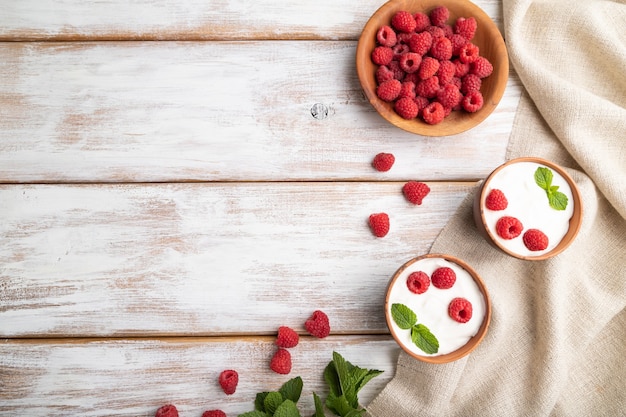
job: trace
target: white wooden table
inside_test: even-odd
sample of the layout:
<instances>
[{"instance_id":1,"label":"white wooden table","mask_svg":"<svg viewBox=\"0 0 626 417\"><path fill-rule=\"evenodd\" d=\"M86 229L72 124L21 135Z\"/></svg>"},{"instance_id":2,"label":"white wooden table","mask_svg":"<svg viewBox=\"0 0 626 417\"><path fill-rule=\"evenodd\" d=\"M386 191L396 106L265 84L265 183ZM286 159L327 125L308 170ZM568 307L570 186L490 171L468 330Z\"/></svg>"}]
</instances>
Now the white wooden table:
<instances>
[{"instance_id":1,"label":"white wooden table","mask_svg":"<svg viewBox=\"0 0 626 417\"><path fill-rule=\"evenodd\" d=\"M382 310L385 288L392 273L409 258L426 253L439 232L477 181L502 162L522 88L513 71L498 110L477 128L454 137L434 138L415 136L388 125L366 101L355 74L354 55L360 30L383 1L215 0L0 0L0 361L0 416L151 416L162 404L175 403L183 416L200 416L205 409L220 408L232 416L252 410L255 393L277 389L286 379L302 375L305 390L299 404L305 416L313 411L312 391L328 393L321 374L335 350L358 366L385 370L361 392L360 401L366 405L393 376L399 350L388 334ZM285 324L301 333L301 343L292 350L294 365L290 375L279 375L268 369L276 330ZM303 323L316 308L329 315L333 332L326 340L308 337ZM433 190L421 207L408 204L399 190L407 180L426 181ZM392 226L386 238L376 239L367 228L367 216L381 210L390 214ZM227 397L216 382L220 370L237 369L241 379L236 394ZM376 172L369 164L378 151L396 155L396 165L387 173ZM503 31L500 0L475 0Z\"/></svg>"}]
</instances>

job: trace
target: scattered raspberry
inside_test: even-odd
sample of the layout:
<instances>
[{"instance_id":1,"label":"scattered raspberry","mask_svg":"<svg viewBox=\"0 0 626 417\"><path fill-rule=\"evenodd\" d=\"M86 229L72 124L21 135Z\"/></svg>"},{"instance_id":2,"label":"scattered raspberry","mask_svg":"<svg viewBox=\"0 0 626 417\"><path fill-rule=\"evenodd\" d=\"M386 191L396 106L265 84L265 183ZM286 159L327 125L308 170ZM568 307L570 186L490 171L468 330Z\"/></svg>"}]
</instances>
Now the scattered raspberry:
<instances>
[{"instance_id":1,"label":"scattered raspberry","mask_svg":"<svg viewBox=\"0 0 626 417\"><path fill-rule=\"evenodd\" d=\"M413 99L416 97L416 93L415 88L416 84L412 81L410 81L408 77L405 77L405 78L401 85L401 90L399 94L398 98L402 98L407 97ZM414 75L412 74L407 74L410 75Z\"/></svg>"},{"instance_id":2,"label":"scattered raspberry","mask_svg":"<svg viewBox=\"0 0 626 417\"><path fill-rule=\"evenodd\" d=\"M379 45L383 46L392 47L397 43L397 37L395 31L391 27L387 25L383 25L378 30L376 38Z\"/></svg>"},{"instance_id":3,"label":"scattered raspberry","mask_svg":"<svg viewBox=\"0 0 626 417\"><path fill-rule=\"evenodd\" d=\"M412 203L417 205L421 205L424 198L429 194L430 190L427 184L421 182L415 181L409 181L405 183L402 189L404 195L407 200Z\"/></svg>"},{"instance_id":4,"label":"scattered raspberry","mask_svg":"<svg viewBox=\"0 0 626 417\"><path fill-rule=\"evenodd\" d=\"M384 213L376 213L369 216L369 225L372 232L375 236L381 238L387 235L390 227L388 214Z\"/></svg>"},{"instance_id":5,"label":"scattered raspberry","mask_svg":"<svg viewBox=\"0 0 626 417\"><path fill-rule=\"evenodd\" d=\"M509 216L504 216L499 219L496 224L496 230L498 235L502 238L508 240L515 238L520 235L523 229L523 225L517 218Z\"/></svg>"},{"instance_id":6,"label":"scattered raspberry","mask_svg":"<svg viewBox=\"0 0 626 417\"><path fill-rule=\"evenodd\" d=\"M220 373L218 381L223 390L225 394L230 395L235 393L238 382L238 373L234 370L225 370Z\"/></svg>"},{"instance_id":7,"label":"scattered raspberry","mask_svg":"<svg viewBox=\"0 0 626 417\"><path fill-rule=\"evenodd\" d=\"M391 62L394 57L394 51L390 47L384 46L376 46L372 52L371 56L372 62L378 65L387 65Z\"/></svg>"},{"instance_id":8,"label":"scattered raspberry","mask_svg":"<svg viewBox=\"0 0 626 417\"><path fill-rule=\"evenodd\" d=\"M330 326L328 317L325 313L320 310L316 310L305 323L305 327L310 334L318 338L323 338L327 337L330 333Z\"/></svg>"},{"instance_id":9,"label":"scattered raspberry","mask_svg":"<svg viewBox=\"0 0 626 417\"><path fill-rule=\"evenodd\" d=\"M479 91L482 84L482 82L480 78L474 74L467 74L462 77L462 82L461 91L465 94L475 91Z\"/></svg>"},{"instance_id":10,"label":"scattered raspberry","mask_svg":"<svg viewBox=\"0 0 626 417\"><path fill-rule=\"evenodd\" d=\"M471 319L472 315L472 305L467 299L458 297L453 299L450 303L448 309L449 316L454 320L460 323L466 323Z\"/></svg>"},{"instance_id":11,"label":"scattered raspberry","mask_svg":"<svg viewBox=\"0 0 626 417\"><path fill-rule=\"evenodd\" d=\"M379 85L377 89L377 95L381 100L385 101L390 102L396 99L400 93L401 87L401 82L394 78L394 79L386 81Z\"/></svg>"},{"instance_id":12,"label":"scattered raspberry","mask_svg":"<svg viewBox=\"0 0 626 417\"><path fill-rule=\"evenodd\" d=\"M485 204L488 210L499 211L506 209L508 205L508 202L504 194L501 190L497 189L492 189L487 196L485 200Z\"/></svg>"},{"instance_id":13,"label":"scattered raspberry","mask_svg":"<svg viewBox=\"0 0 626 417\"><path fill-rule=\"evenodd\" d=\"M469 42L460 48L459 55L459 59L464 63L472 63L478 58L479 54L479 50L478 46Z\"/></svg>"},{"instance_id":14,"label":"scattered raspberry","mask_svg":"<svg viewBox=\"0 0 626 417\"><path fill-rule=\"evenodd\" d=\"M428 106L423 109L422 113L422 117L425 122L432 125L437 124L443 121L445 117L445 111L441 103L434 101L436 102L431 102Z\"/></svg>"},{"instance_id":15,"label":"scattered raspberry","mask_svg":"<svg viewBox=\"0 0 626 417\"><path fill-rule=\"evenodd\" d=\"M437 76L432 76L428 78L419 82L416 86L416 95L422 96L428 98L434 98L439 90L440 89L439 80Z\"/></svg>"},{"instance_id":16,"label":"scattered raspberry","mask_svg":"<svg viewBox=\"0 0 626 417\"><path fill-rule=\"evenodd\" d=\"M481 91L471 91L464 96L462 100L461 104L464 110L471 113L475 112L481 109L483 105L484 101Z\"/></svg>"},{"instance_id":17,"label":"scattered raspberry","mask_svg":"<svg viewBox=\"0 0 626 417\"><path fill-rule=\"evenodd\" d=\"M436 74L439 68L440 64L438 60L434 58L427 56L422 59L422 62L418 72L419 77L424 80L433 76Z\"/></svg>"},{"instance_id":18,"label":"scattered raspberry","mask_svg":"<svg viewBox=\"0 0 626 417\"><path fill-rule=\"evenodd\" d=\"M475 61L470 64L470 68L469 72L477 76L482 79L488 77L493 71L493 67L489 60L481 56L478 56Z\"/></svg>"},{"instance_id":19,"label":"scattered raspberry","mask_svg":"<svg viewBox=\"0 0 626 417\"><path fill-rule=\"evenodd\" d=\"M430 21L432 25L442 27L446 24L449 17L449 11L447 7L443 6L438 6L433 9L429 14Z\"/></svg>"},{"instance_id":20,"label":"scattered raspberry","mask_svg":"<svg viewBox=\"0 0 626 417\"><path fill-rule=\"evenodd\" d=\"M431 25L430 19L428 15L424 13L420 12L413 14L414 19L416 23L415 32L421 32Z\"/></svg>"},{"instance_id":21,"label":"scattered raspberry","mask_svg":"<svg viewBox=\"0 0 626 417\"><path fill-rule=\"evenodd\" d=\"M433 40L432 35L428 32L424 31L424 32L417 33L411 36L409 40L409 45L410 51L418 54L422 56L426 54L431 48Z\"/></svg>"},{"instance_id":22,"label":"scattered raspberry","mask_svg":"<svg viewBox=\"0 0 626 417\"><path fill-rule=\"evenodd\" d=\"M421 55L412 52L408 52L401 55L399 59L400 67L407 73L413 73L418 70L422 61Z\"/></svg>"},{"instance_id":23,"label":"scattered raspberry","mask_svg":"<svg viewBox=\"0 0 626 417\"><path fill-rule=\"evenodd\" d=\"M456 21L454 25L454 33L459 34L466 38L469 42L474 37L477 27L477 23L474 17L465 18L459 17Z\"/></svg>"},{"instance_id":24,"label":"scattered raspberry","mask_svg":"<svg viewBox=\"0 0 626 417\"><path fill-rule=\"evenodd\" d=\"M439 68L436 74L439 79L440 86L444 86L450 83L455 75L456 68L455 64L448 60L441 60Z\"/></svg>"},{"instance_id":25,"label":"scattered raspberry","mask_svg":"<svg viewBox=\"0 0 626 417\"><path fill-rule=\"evenodd\" d=\"M290 374L292 365L291 355L289 351L282 348L278 348L271 359L270 364L270 369L279 374Z\"/></svg>"},{"instance_id":26,"label":"scattered raspberry","mask_svg":"<svg viewBox=\"0 0 626 417\"><path fill-rule=\"evenodd\" d=\"M156 411L155 417L179 417L179 414L177 408L173 405L169 404L161 407Z\"/></svg>"},{"instance_id":27,"label":"scattered raspberry","mask_svg":"<svg viewBox=\"0 0 626 417\"><path fill-rule=\"evenodd\" d=\"M227 417L226 413L221 410L216 410L218 409L214 410L208 410L204 412L203 413L201 417Z\"/></svg>"},{"instance_id":28,"label":"scattered raspberry","mask_svg":"<svg viewBox=\"0 0 626 417\"><path fill-rule=\"evenodd\" d=\"M452 57L452 45L450 40L444 36L442 36L434 39L430 51L430 55L434 58L440 61L445 60L450 60Z\"/></svg>"},{"instance_id":29,"label":"scattered raspberry","mask_svg":"<svg viewBox=\"0 0 626 417\"><path fill-rule=\"evenodd\" d=\"M292 348L298 345L299 341L299 336L294 330L289 327L285 326L279 326L277 337L275 343L278 347L287 348Z\"/></svg>"},{"instance_id":30,"label":"scattered raspberry","mask_svg":"<svg viewBox=\"0 0 626 417\"><path fill-rule=\"evenodd\" d=\"M447 289L451 288L454 284L456 280L456 276L455 271L448 267L439 267L432 273L431 277L431 281L433 285L437 288L442 289Z\"/></svg>"},{"instance_id":31,"label":"scattered raspberry","mask_svg":"<svg viewBox=\"0 0 626 417\"><path fill-rule=\"evenodd\" d=\"M427 274L422 271L418 271L410 274L407 279L407 286L410 291L416 294L422 294L427 290L430 285L430 279Z\"/></svg>"},{"instance_id":32,"label":"scattered raspberry","mask_svg":"<svg viewBox=\"0 0 626 417\"><path fill-rule=\"evenodd\" d=\"M397 30L402 32L409 33L413 32L416 27L416 22L410 12L404 11L397 11L392 18L391 22L391 26Z\"/></svg>"},{"instance_id":33,"label":"scattered raspberry","mask_svg":"<svg viewBox=\"0 0 626 417\"><path fill-rule=\"evenodd\" d=\"M526 247L531 251L540 251L544 250L548 247L549 241L548 237L541 231L537 229L528 229L523 236L523 241Z\"/></svg>"},{"instance_id":34,"label":"scattered raspberry","mask_svg":"<svg viewBox=\"0 0 626 417\"><path fill-rule=\"evenodd\" d=\"M444 108L448 107L453 108L457 106L461 101L463 97L458 87L451 83L446 85L438 91L437 96L437 101L441 103Z\"/></svg>"},{"instance_id":35,"label":"scattered raspberry","mask_svg":"<svg viewBox=\"0 0 626 417\"><path fill-rule=\"evenodd\" d=\"M412 98L408 97L402 97L395 102L394 109L397 114L401 117L408 120L412 119L417 117L419 110L417 105Z\"/></svg>"},{"instance_id":36,"label":"scattered raspberry","mask_svg":"<svg viewBox=\"0 0 626 417\"><path fill-rule=\"evenodd\" d=\"M372 162L372 166L379 172L384 172L389 171L395 162L395 158L393 154L389 153L378 153L374 158Z\"/></svg>"}]
</instances>

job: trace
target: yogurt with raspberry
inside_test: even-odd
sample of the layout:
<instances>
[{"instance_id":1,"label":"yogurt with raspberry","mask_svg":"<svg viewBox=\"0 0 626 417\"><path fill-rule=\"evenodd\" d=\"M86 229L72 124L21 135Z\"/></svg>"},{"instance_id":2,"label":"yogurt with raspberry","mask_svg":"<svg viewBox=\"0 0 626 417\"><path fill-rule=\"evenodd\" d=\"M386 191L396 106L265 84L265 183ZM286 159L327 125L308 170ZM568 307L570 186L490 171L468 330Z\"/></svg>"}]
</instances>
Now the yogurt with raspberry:
<instances>
[{"instance_id":1,"label":"yogurt with raspberry","mask_svg":"<svg viewBox=\"0 0 626 417\"><path fill-rule=\"evenodd\" d=\"M491 177L482 194L481 205L486 226L497 243L509 251L522 256L538 256L551 251L557 246L569 230L569 223L574 211L574 201L571 189L566 179L555 170L538 163L527 161L523 161L506 165ZM568 202L565 210L557 210L551 207L545 190L536 183L534 175L539 166L550 169L553 175L552 186L559 186L558 191L566 195ZM496 223L504 216L511 216L517 218L523 226L523 230L519 237L504 240L496 231ZM548 245L544 250L532 251L525 246L522 237L524 232L530 229L537 229L543 232L548 238ZM507 207L503 210L490 210L485 207L485 199L493 189L498 189L503 192L508 202Z\"/></svg>"},{"instance_id":2,"label":"yogurt with raspberry","mask_svg":"<svg viewBox=\"0 0 626 417\"><path fill-rule=\"evenodd\" d=\"M388 322L399 343L406 349L419 356L437 356L453 352L462 347L478 332L486 313L486 301L480 289L472 277L464 268L446 259L437 257L428 257L417 260L409 265L396 277L388 291L386 307L388 317L391 317L391 306L396 303L404 304L417 314L417 322L426 326L439 342L438 352L433 354L427 354L411 341L411 331L402 329L391 318ZM407 279L412 272L422 271L430 277L435 270L441 267L449 267L456 273L456 280L453 286L447 289L439 289L431 283L425 292L418 294L410 291L407 285ZM465 323L460 323L452 319L448 313L448 306L455 297L462 297L468 300L472 305L472 317Z\"/></svg>"}]
</instances>

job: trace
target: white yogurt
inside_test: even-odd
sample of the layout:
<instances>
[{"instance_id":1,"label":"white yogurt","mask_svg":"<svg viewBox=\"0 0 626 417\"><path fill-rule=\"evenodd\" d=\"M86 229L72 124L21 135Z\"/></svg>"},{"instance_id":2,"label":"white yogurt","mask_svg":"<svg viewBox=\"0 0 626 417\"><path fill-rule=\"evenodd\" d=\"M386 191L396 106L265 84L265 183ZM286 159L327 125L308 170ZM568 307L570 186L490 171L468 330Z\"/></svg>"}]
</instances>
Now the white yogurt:
<instances>
[{"instance_id":1,"label":"white yogurt","mask_svg":"<svg viewBox=\"0 0 626 417\"><path fill-rule=\"evenodd\" d=\"M434 354L427 354L417 347L411 340L411 331L401 329L392 319L390 324L402 345L409 350L421 356L436 356L450 353L464 346L472 336L477 333L483 321L486 309L485 300L478 286L469 273L458 265L442 258L423 258L410 265L398 276L389 292L387 305L389 317L391 317L391 306L395 303L404 304L417 314L417 323L424 324L439 341L439 351ZM414 272L423 271L430 277L435 270L440 267L450 267L456 274L456 281L450 289L439 289L431 284L423 294L415 294L408 289L406 282L409 275ZM472 305L472 317L467 323L460 323L452 319L447 312L450 301L457 297L462 297L468 300Z\"/></svg>"},{"instance_id":2,"label":"white yogurt","mask_svg":"<svg viewBox=\"0 0 626 417\"><path fill-rule=\"evenodd\" d=\"M537 256L553 250L568 232L570 219L573 215L574 207L572 192L568 182L556 171L544 165L532 162L519 162L504 167L490 180L483 195L485 199L492 189L501 189L508 201L508 205L505 210L493 211L486 208L484 198L482 202L485 221L487 226L498 243L510 251L523 256ZM568 199L566 210L557 210L551 207L545 190L538 186L534 177L535 171L540 167L549 168L553 174L552 186L559 186L558 191L566 195ZM501 238L496 231L496 223L502 216L511 216L517 218L522 224L524 229L518 237L509 240ZM522 237L527 229L538 229L548 236L549 243L546 249L541 251L531 251L524 245Z\"/></svg>"}]
</instances>

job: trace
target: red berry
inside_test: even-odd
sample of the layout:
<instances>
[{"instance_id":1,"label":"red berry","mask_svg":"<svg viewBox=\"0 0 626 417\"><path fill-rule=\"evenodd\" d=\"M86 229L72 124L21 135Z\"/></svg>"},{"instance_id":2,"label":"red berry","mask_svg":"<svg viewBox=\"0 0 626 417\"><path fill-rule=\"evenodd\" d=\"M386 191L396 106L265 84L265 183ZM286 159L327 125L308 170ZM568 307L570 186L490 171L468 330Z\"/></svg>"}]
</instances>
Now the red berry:
<instances>
[{"instance_id":1,"label":"red berry","mask_svg":"<svg viewBox=\"0 0 626 417\"><path fill-rule=\"evenodd\" d=\"M465 94L475 91L479 91L482 84L482 82L480 78L474 74L467 74L462 77L462 82L461 91Z\"/></svg>"},{"instance_id":2,"label":"red berry","mask_svg":"<svg viewBox=\"0 0 626 417\"><path fill-rule=\"evenodd\" d=\"M169 404L161 407L156 411L155 417L179 417L179 414L177 408L173 405Z\"/></svg>"},{"instance_id":3,"label":"red berry","mask_svg":"<svg viewBox=\"0 0 626 417\"><path fill-rule=\"evenodd\" d=\"M520 235L523 230L523 225L517 218L509 216L504 216L499 219L496 223L496 231L499 236L504 239L509 240L515 238Z\"/></svg>"},{"instance_id":4,"label":"red berry","mask_svg":"<svg viewBox=\"0 0 626 417\"><path fill-rule=\"evenodd\" d=\"M395 45L392 49L393 55L393 60L398 61L401 55L402 55L411 51L410 50L408 43L399 43Z\"/></svg>"},{"instance_id":5,"label":"red berry","mask_svg":"<svg viewBox=\"0 0 626 417\"><path fill-rule=\"evenodd\" d=\"M433 39L431 34L425 31L423 32L417 33L411 36L409 40L409 45L410 51L418 54L422 56L426 54L431 48Z\"/></svg>"},{"instance_id":6,"label":"red berry","mask_svg":"<svg viewBox=\"0 0 626 417\"><path fill-rule=\"evenodd\" d=\"M453 299L450 303L448 309L449 316L454 320L460 323L466 323L471 319L472 315L472 304L468 300L464 298L459 297Z\"/></svg>"},{"instance_id":7,"label":"red berry","mask_svg":"<svg viewBox=\"0 0 626 417\"><path fill-rule=\"evenodd\" d=\"M223 390L225 394L230 395L235 393L238 382L238 373L234 370L225 370L220 373L218 381Z\"/></svg>"},{"instance_id":8,"label":"red berry","mask_svg":"<svg viewBox=\"0 0 626 417\"><path fill-rule=\"evenodd\" d=\"M386 81L380 84L377 88L377 95L381 100L389 102L395 100L398 96L401 90L401 82L394 78L394 79Z\"/></svg>"},{"instance_id":9,"label":"red berry","mask_svg":"<svg viewBox=\"0 0 626 417\"><path fill-rule=\"evenodd\" d=\"M437 94L437 101L441 103L444 108L448 107L453 108L457 106L460 102L463 97L461 93L458 88L453 84L448 84L441 88Z\"/></svg>"},{"instance_id":10,"label":"red berry","mask_svg":"<svg viewBox=\"0 0 626 417\"><path fill-rule=\"evenodd\" d=\"M282 348L278 348L271 359L270 364L270 369L279 374L290 374L292 365L291 355L289 351Z\"/></svg>"},{"instance_id":11,"label":"red berry","mask_svg":"<svg viewBox=\"0 0 626 417\"><path fill-rule=\"evenodd\" d=\"M445 117L445 112L444 108L441 103L434 101L436 102L431 102L428 106L423 109L422 114L422 119L427 123L432 125L437 124L443 121Z\"/></svg>"},{"instance_id":12,"label":"red berry","mask_svg":"<svg viewBox=\"0 0 626 417\"><path fill-rule=\"evenodd\" d=\"M434 39L430 51L430 55L434 58L440 61L445 60L450 60L452 57L452 45L449 39L444 36Z\"/></svg>"},{"instance_id":13,"label":"red berry","mask_svg":"<svg viewBox=\"0 0 626 417\"><path fill-rule=\"evenodd\" d=\"M398 98L408 97L409 98L414 99L416 96L415 86L416 86L415 82L411 81L408 80L409 77L405 77L404 81L402 82L400 94L399 94ZM410 74L406 74L409 75L414 75L414 73Z\"/></svg>"},{"instance_id":14,"label":"red berry","mask_svg":"<svg viewBox=\"0 0 626 417\"><path fill-rule=\"evenodd\" d=\"M430 57L423 57L421 65L418 71L418 74L421 79L424 80L433 76L436 74L439 68L440 64L438 60L434 58Z\"/></svg>"},{"instance_id":15,"label":"red berry","mask_svg":"<svg viewBox=\"0 0 626 417\"><path fill-rule=\"evenodd\" d=\"M456 280L456 276L455 271L448 267L439 267L432 273L431 277L431 281L433 285L437 288L442 289L447 289L451 288L454 284Z\"/></svg>"},{"instance_id":16,"label":"red berry","mask_svg":"<svg viewBox=\"0 0 626 417\"><path fill-rule=\"evenodd\" d=\"M449 17L449 11L447 7L443 6L438 6L433 9L429 14L430 21L432 25L442 27L446 24Z\"/></svg>"},{"instance_id":17,"label":"red berry","mask_svg":"<svg viewBox=\"0 0 626 417\"><path fill-rule=\"evenodd\" d=\"M377 237L381 238L387 235L389 231L390 227L389 216L385 213L376 213L370 215L368 220L370 228L373 234Z\"/></svg>"},{"instance_id":18,"label":"red berry","mask_svg":"<svg viewBox=\"0 0 626 417\"><path fill-rule=\"evenodd\" d=\"M320 310L316 310L310 317L305 323L305 327L310 334L318 338L323 338L327 337L330 333L330 325L328 317L325 313Z\"/></svg>"},{"instance_id":19,"label":"red berry","mask_svg":"<svg viewBox=\"0 0 626 417\"><path fill-rule=\"evenodd\" d=\"M439 79L440 86L444 86L450 83L455 75L456 68L455 64L448 60L441 60L439 68L436 74Z\"/></svg>"},{"instance_id":20,"label":"red berry","mask_svg":"<svg viewBox=\"0 0 626 417\"><path fill-rule=\"evenodd\" d=\"M432 76L428 78L419 82L416 86L416 95L422 96L428 98L434 98L437 94L440 88L439 80L437 76Z\"/></svg>"},{"instance_id":21,"label":"red berry","mask_svg":"<svg viewBox=\"0 0 626 417\"><path fill-rule=\"evenodd\" d=\"M454 33L459 34L466 38L469 42L474 36L477 28L477 23L474 17L465 18L459 17L456 21L454 25Z\"/></svg>"},{"instance_id":22,"label":"red berry","mask_svg":"<svg viewBox=\"0 0 626 417\"><path fill-rule=\"evenodd\" d=\"M418 115L420 115L424 108L428 106L431 102L426 98L422 96L416 96L414 100L414 101L418 107Z\"/></svg>"},{"instance_id":23,"label":"red berry","mask_svg":"<svg viewBox=\"0 0 626 417\"><path fill-rule=\"evenodd\" d=\"M475 112L481 109L483 105L484 101L481 91L471 91L464 96L462 100L461 104L464 110L471 113Z\"/></svg>"},{"instance_id":24,"label":"red berry","mask_svg":"<svg viewBox=\"0 0 626 417\"><path fill-rule=\"evenodd\" d=\"M394 109L398 115L405 119L412 119L417 117L419 110L417 105L412 98L408 97L402 97L396 101L394 105Z\"/></svg>"},{"instance_id":25,"label":"red berry","mask_svg":"<svg viewBox=\"0 0 626 417\"><path fill-rule=\"evenodd\" d=\"M404 195L407 200L412 203L417 205L421 205L424 198L430 193L430 189L426 183L415 181L409 181L405 183L402 189Z\"/></svg>"},{"instance_id":26,"label":"red berry","mask_svg":"<svg viewBox=\"0 0 626 417\"><path fill-rule=\"evenodd\" d=\"M391 22L391 26L397 30L402 32L409 33L414 31L416 27L416 22L410 12L404 11L397 11L393 16Z\"/></svg>"},{"instance_id":27,"label":"red berry","mask_svg":"<svg viewBox=\"0 0 626 417\"><path fill-rule=\"evenodd\" d=\"M478 46L472 43L468 42L468 43L461 47L459 53L459 59L464 63L472 63L478 58L479 54L479 50Z\"/></svg>"},{"instance_id":28,"label":"red berry","mask_svg":"<svg viewBox=\"0 0 626 417\"><path fill-rule=\"evenodd\" d=\"M201 417L227 417L226 413L221 410L216 410L218 409L214 410L208 410L204 412L203 413Z\"/></svg>"},{"instance_id":29,"label":"red berry","mask_svg":"<svg viewBox=\"0 0 626 417\"><path fill-rule=\"evenodd\" d=\"M299 336L294 330L289 327L285 326L279 326L277 337L275 343L278 347L287 348L292 348L298 345L299 341Z\"/></svg>"},{"instance_id":30,"label":"red berry","mask_svg":"<svg viewBox=\"0 0 626 417\"><path fill-rule=\"evenodd\" d=\"M502 191L498 189L492 189L487 196L485 200L485 206L490 210L496 211L500 211L506 209L508 205L508 201L506 197Z\"/></svg>"},{"instance_id":31,"label":"red berry","mask_svg":"<svg viewBox=\"0 0 626 417\"><path fill-rule=\"evenodd\" d=\"M394 51L390 47L384 46L376 46L372 52L371 56L372 62L378 65L387 65L391 62L394 57Z\"/></svg>"},{"instance_id":32,"label":"red berry","mask_svg":"<svg viewBox=\"0 0 626 417\"><path fill-rule=\"evenodd\" d=\"M460 78L464 76L469 73L470 65L471 64L464 63L459 60L459 59L455 59L452 61L455 65L455 77L459 77Z\"/></svg>"},{"instance_id":33,"label":"red berry","mask_svg":"<svg viewBox=\"0 0 626 417\"><path fill-rule=\"evenodd\" d=\"M397 60L393 60L388 66L390 70L394 72L394 78L400 81L402 81L405 75L405 73L401 68L399 63Z\"/></svg>"},{"instance_id":34,"label":"red berry","mask_svg":"<svg viewBox=\"0 0 626 417\"><path fill-rule=\"evenodd\" d=\"M383 25L383 26L379 28L376 38L378 43L383 46L392 47L397 43L397 37L395 31L391 27L387 25Z\"/></svg>"},{"instance_id":35,"label":"red berry","mask_svg":"<svg viewBox=\"0 0 626 417\"><path fill-rule=\"evenodd\" d=\"M485 58L480 56L475 59L470 65L469 72L476 75L480 78L485 78L489 76L493 71L493 67L491 63Z\"/></svg>"},{"instance_id":36,"label":"red berry","mask_svg":"<svg viewBox=\"0 0 626 417\"><path fill-rule=\"evenodd\" d=\"M428 15L424 13L420 12L416 12L413 16L416 23L415 32L421 32L431 25L430 19Z\"/></svg>"},{"instance_id":37,"label":"red berry","mask_svg":"<svg viewBox=\"0 0 626 417\"><path fill-rule=\"evenodd\" d=\"M460 53L461 48L466 44L469 43L467 39L461 35L457 34L452 34L449 39L451 40L453 56L458 56Z\"/></svg>"},{"instance_id":38,"label":"red berry","mask_svg":"<svg viewBox=\"0 0 626 417\"><path fill-rule=\"evenodd\" d=\"M418 70L420 66L422 61L422 57L418 54L413 52L408 52L401 55L399 59L400 67L407 73L413 73Z\"/></svg>"},{"instance_id":39,"label":"red berry","mask_svg":"<svg viewBox=\"0 0 626 417\"><path fill-rule=\"evenodd\" d=\"M384 172L389 171L395 162L395 158L393 154L389 153L378 153L374 158L372 162L372 166L379 172Z\"/></svg>"},{"instance_id":40,"label":"red berry","mask_svg":"<svg viewBox=\"0 0 626 417\"><path fill-rule=\"evenodd\" d=\"M393 79L394 79L394 71L390 70L388 66L379 66L376 71L375 76L377 84L381 84L386 81Z\"/></svg>"},{"instance_id":41,"label":"red berry","mask_svg":"<svg viewBox=\"0 0 626 417\"><path fill-rule=\"evenodd\" d=\"M418 271L410 274L407 279L407 286L410 291L416 294L422 294L427 290L430 285L430 279L427 274L422 271Z\"/></svg>"},{"instance_id":42,"label":"red berry","mask_svg":"<svg viewBox=\"0 0 626 417\"><path fill-rule=\"evenodd\" d=\"M523 236L523 241L526 247L531 251L540 251L544 250L548 247L549 241L548 237L541 231L537 229L528 229Z\"/></svg>"},{"instance_id":43,"label":"red berry","mask_svg":"<svg viewBox=\"0 0 626 417\"><path fill-rule=\"evenodd\" d=\"M443 28L436 26L432 25L426 28L426 30L432 35L433 39L441 37L445 37L445 32Z\"/></svg>"}]
</instances>

